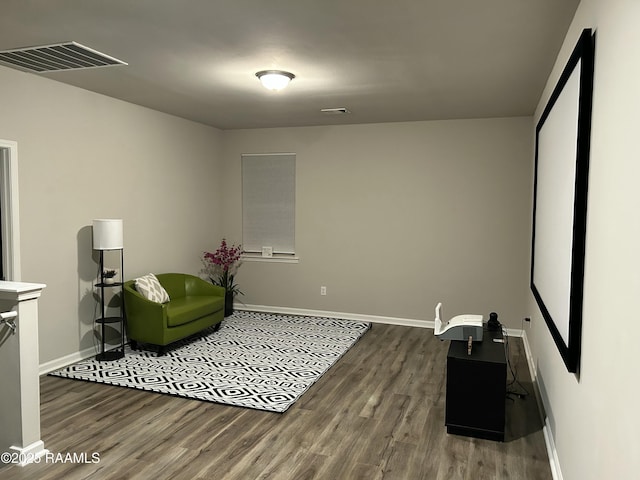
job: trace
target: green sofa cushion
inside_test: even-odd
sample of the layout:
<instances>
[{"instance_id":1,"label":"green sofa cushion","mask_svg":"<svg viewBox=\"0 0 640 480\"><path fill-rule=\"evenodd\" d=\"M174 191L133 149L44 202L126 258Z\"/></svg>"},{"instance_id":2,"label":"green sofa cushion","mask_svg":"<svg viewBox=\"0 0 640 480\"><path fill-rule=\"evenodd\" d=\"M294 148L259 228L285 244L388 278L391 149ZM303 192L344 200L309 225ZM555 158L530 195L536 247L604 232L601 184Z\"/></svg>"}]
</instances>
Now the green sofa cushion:
<instances>
[{"instance_id":1,"label":"green sofa cushion","mask_svg":"<svg viewBox=\"0 0 640 480\"><path fill-rule=\"evenodd\" d=\"M220 297L192 296L187 296L182 298L172 298L170 303L167 304L167 327L174 327L183 325L201 317L217 312L224 308L224 299Z\"/></svg>"}]
</instances>

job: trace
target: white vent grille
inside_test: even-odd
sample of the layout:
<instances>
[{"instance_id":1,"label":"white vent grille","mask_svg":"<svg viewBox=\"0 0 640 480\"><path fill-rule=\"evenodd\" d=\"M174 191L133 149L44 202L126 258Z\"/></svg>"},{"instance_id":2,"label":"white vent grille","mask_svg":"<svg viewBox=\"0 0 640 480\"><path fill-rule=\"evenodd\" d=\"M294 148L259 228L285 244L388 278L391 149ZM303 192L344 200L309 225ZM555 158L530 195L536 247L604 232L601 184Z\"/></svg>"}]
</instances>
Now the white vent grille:
<instances>
[{"instance_id":1,"label":"white vent grille","mask_svg":"<svg viewBox=\"0 0 640 480\"><path fill-rule=\"evenodd\" d=\"M12 67L37 73L111 66L120 65L127 65L127 63L87 47L75 42L68 42L50 45L30 47L0 51L0 62Z\"/></svg>"},{"instance_id":2,"label":"white vent grille","mask_svg":"<svg viewBox=\"0 0 640 480\"><path fill-rule=\"evenodd\" d=\"M324 108L320 110L322 114L331 115L342 115L351 113L351 111L344 107L338 107L336 108Z\"/></svg>"}]
</instances>

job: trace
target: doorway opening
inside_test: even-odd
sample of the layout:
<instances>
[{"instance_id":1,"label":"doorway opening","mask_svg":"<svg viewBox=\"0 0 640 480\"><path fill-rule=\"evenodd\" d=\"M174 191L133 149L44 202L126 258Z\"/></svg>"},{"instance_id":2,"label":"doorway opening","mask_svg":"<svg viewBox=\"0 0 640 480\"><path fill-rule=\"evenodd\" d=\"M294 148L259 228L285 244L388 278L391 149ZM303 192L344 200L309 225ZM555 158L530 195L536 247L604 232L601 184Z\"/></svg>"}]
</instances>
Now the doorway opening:
<instances>
[{"instance_id":1,"label":"doorway opening","mask_svg":"<svg viewBox=\"0 0 640 480\"><path fill-rule=\"evenodd\" d=\"M20 264L18 186L18 149L17 142L9 141L0 139L0 263L1 275L0 279L10 281L21 281Z\"/></svg>"}]
</instances>

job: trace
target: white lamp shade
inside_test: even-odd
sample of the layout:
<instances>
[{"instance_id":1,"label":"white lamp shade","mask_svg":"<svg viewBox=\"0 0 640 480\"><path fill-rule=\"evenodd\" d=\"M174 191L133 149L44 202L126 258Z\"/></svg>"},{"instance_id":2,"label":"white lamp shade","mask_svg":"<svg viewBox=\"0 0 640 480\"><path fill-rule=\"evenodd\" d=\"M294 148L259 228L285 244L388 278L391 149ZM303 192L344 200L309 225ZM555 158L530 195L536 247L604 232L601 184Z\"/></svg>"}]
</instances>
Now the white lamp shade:
<instances>
[{"instance_id":1,"label":"white lamp shade","mask_svg":"<svg viewBox=\"0 0 640 480\"><path fill-rule=\"evenodd\" d=\"M97 219L93 221L93 249L98 250L108 250L123 249L123 219Z\"/></svg>"}]
</instances>

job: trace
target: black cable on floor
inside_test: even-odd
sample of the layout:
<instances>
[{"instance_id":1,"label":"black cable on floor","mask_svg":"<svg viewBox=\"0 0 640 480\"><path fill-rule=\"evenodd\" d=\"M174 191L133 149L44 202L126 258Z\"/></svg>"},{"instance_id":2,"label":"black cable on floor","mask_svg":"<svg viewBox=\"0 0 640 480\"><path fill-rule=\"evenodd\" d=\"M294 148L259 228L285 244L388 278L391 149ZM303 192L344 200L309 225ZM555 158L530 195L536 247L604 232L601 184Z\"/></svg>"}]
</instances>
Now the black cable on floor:
<instances>
[{"instance_id":1,"label":"black cable on floor","mask_svg":"<svg viewBox=\"0 0 640 480\"><path fill-rule=\"evenodd\" d=\"M530 393L526 387L518 379L517 372L517 368L514 367L510 359L509 352L509 337L506 329L501 323L500 326L503 334L505 349L505 353L509 370L513 378L507 385L507 397L511 398L508 396L513 395L521 399L523 399L530 395ZM514 385L520 388L523 391L510 390Z\"/></svg>"}]
</instances>

